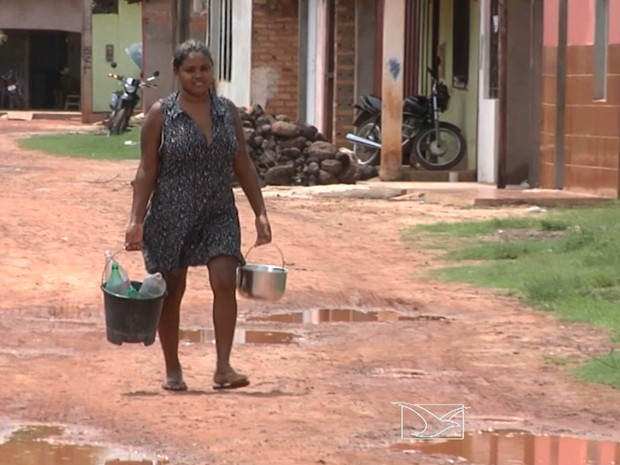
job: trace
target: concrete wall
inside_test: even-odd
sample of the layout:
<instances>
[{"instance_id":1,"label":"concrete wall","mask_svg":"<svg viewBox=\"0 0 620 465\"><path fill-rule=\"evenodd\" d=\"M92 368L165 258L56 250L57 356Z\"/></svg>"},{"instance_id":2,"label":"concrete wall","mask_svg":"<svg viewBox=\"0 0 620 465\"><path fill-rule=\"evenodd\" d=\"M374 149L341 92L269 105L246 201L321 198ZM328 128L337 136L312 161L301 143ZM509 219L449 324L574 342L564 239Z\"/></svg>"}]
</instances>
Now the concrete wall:
<instances>
[{"instance_id":1,"label":"concrete wall","mask_svg":"<svg viewBox=\"0 0 620 465\"><path fill-rule=\"evenodd\" d=\"M492 33L491 27L490 0L480 0L480 23L481 27L480 36L480 57L478 115L477 181L484 183L496 184L498 179L498 162L497 158L498 132L497 118L498 114L498 99L490 97L490 62L491 58L490 41Z\"/></svg>"},{"instance_id":2,"label":"concrete wall","mask_svg":"<svg viewBox=\"0 0 620 465\"><path fill-rule=\"evenodd\" d=\"M52 1L30 0L2 0L0 3L0 29L22 29L45 30L55 30L82 33L82 0L56 0Z\"/></svg>"},{"instance_id":3,"label":"concrete wall","mask_svg":"<svg viewBox=\"0 0 620 465\"><path fill-rule=\"evenodd\" d=\"M92 14L92 61L93 83L93 112L108 112L110 95L119 88L121 84L107 76L109 72L140 78L140 70L125 52L125 49L133 43L142 41L142 3L129 4L123 0L118 2L118 14ZM110 68L110 63L106 61L106 47L110 43L114 48L114 60L118 65L116 69Z\"/></svg>"},{"instance_id":4,"label":"concrete wall","mask_svg":"<svg viewBox=\"0 0 620 465\"><path fill-rule=\"evenodd\" d=\"M145 75L150 75L157 70L161 73L156 82L158 87L143 90L143 107L146 111L158 99L164 97L176 89L172 68L172 59L175 46L175 40L172 21L170 0L150 0L142 3L143 16L142 21L142 28L144 48L144 68ZM191 10L189 36L194 39L205 42L207 18L205 11Z\"/></svg>"}]
</instances>

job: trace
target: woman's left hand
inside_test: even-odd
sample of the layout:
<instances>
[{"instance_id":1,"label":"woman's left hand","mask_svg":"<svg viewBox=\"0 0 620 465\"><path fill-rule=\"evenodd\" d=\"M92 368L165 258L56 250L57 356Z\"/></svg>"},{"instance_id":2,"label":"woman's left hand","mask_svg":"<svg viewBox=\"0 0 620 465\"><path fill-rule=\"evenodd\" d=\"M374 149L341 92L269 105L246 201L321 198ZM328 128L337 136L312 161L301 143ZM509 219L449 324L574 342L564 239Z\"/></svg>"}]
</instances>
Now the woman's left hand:
<instances>
[{"instance_id":1,"label":"woman's left hand","mask_svg":"<svg viewBox=\"0 0 620 465\"><path fill-rule=\"evenodd\" d=\"M265 213L257 216L255 222L257 233L257 237L256 241L255 246L258 246L270 243L272 239L271 229L269 221Z\"/></svg>"}]
</instances>

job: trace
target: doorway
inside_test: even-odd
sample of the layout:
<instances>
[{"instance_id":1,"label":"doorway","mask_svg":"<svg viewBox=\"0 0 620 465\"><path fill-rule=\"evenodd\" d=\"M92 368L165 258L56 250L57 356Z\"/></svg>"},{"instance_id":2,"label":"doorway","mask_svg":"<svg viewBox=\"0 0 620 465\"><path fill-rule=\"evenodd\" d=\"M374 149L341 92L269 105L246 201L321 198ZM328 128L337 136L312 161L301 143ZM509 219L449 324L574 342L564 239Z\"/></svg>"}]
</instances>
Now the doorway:
<instances>
[{"instance_id":1,"label":"doorway","mask_svg":"<svg viewBox=\"0 0 620 465\"><path fill-rule=\"evenodd\" d=\"M29 108L34 109L64 109L66 94L80 94L80 60L79 56L80 44L80 34L61 31L30 31L29 44Z\"/></svg>"}]
</instances>

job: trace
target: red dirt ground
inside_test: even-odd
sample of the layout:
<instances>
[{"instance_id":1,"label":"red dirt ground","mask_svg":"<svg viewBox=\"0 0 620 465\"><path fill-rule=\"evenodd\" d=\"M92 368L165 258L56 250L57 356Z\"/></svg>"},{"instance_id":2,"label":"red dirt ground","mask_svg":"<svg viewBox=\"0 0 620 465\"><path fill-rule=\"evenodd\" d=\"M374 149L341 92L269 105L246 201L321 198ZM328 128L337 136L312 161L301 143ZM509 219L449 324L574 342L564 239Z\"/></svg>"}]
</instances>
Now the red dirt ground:
<instances>
[{"instance_id":1,"label":"red dirt ground","mask_svg":"<svg viewBox=\"0 0 620 465\"><path fill-rule=\"evenodd\" d=\"M448 284L424 280L423 274L438 263L436 253L402 243L400 228L419 223L525 214L520 207L485 209L459 208L417 202L286 195L288 190L267 188L265 195L276 244L281 248L290 271L286 296L276 303L260 303L240 298L240 327L295 333L293 344L236 344L232 357L236 368L251 375L250 387L225 393L211 390L215 350L212 343L183 344L180 350L190 391L180 395L160 390L163 364L158 344L113 346L106 341L100 284L104 250L122 246L136 161L111 162L57 157L19 150L14 139L32 133L82 129L79 123L36 120L28 122L0 120L0 273L2 277L0 308L0 415L4 421L63 423L97 429L101 441L165 454L174 465L231 464L407 464L448 463L446 458L406 454L387 449L400 438L400 412L391 402L466 404L466 431L492 427L519 427L533 432L617 440L620 415L620 392L606 386L578 383L567 374L566 366L550 363L548 355L567 357L569 367L586 357L578 348L602 352L610 344L604 331L557 321L552 315L536 312L514 299L459 284ZM254 321L249 318L307 309L395 310L414 318L405 321L337 322L317 325ZM182 328L211 328L211 297L205 269L192 270L182 313ZM245 251L254 240L253 219L245 197L238 195ZM138 276L143 270L139 254L122 254L121 262ZM266 248L251 252L264 261L278 261L277 250Z\"/></svg>"}]
</instances>

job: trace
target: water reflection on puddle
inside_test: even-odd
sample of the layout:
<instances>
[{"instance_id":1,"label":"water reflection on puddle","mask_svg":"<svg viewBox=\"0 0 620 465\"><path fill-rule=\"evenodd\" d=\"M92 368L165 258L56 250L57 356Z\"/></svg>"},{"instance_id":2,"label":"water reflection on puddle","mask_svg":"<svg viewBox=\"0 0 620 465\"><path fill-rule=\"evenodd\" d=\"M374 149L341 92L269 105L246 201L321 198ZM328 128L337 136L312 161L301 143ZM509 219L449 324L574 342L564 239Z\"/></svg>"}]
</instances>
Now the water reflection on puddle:
<instances>
[{"instance_id":1,"label":"water reflection on puddle","mask_svg":"<svg viewBox=\"0 0 620 465\"><path fill-rule=\"evenodd\" d=\"M35 426L24 426L0 436L0 465L161 465L168 462L164 460L151 460L140 454L131 453L125 450L98 445L82 444L73 444L65 436L65 430L62 426L42 425Z\"/></svg>"},{"instance_id":2,"label":"water reflection on puddle","mask_svg":"<svg viewBox=\"0 0 620 465\"><path fill-rule=\"evenodd\" d=\"M236 327L233 344L289 344L293 342L294 338L294 333L272 331L256 330L252 330ZM180 342L191 343L214 343L215 337L213 329L184 330L182 329L179 333Z\"/></svg>"},{"instance_id":3,"label":"water reflection on puddle","mask_svg":"<svg viewBox=\"0 0 620 465\"><path fill-rule=\"evenodd\" d=\"M620 443L608 441L596 441L569 437L537 435L519 431L496 431L490 432L467 433L463 440L449 440L443 441L437 440L404 442L392 445L389 449L397 451L419 451L425 454L444 454L462 457L469 461L482 465L620 465Z\"/></svg>"},{"instance_id":4,"label":"water reflection on puddle","mask_svg":"<svg viewBox=\"0 0 620 465\"><path fill-rule=\"evenodd\" d=\"M396 311L389 310L381 311L372 311L366 312L358 310L348 309L308 309L295 312L248 318L248 321L265 321L287 323L297 323L314 324L332 322L357 322L400 321L426 319L445 319L444 317L428 315L411 316L406 316Z\"/></svg>"}]
</instances>

